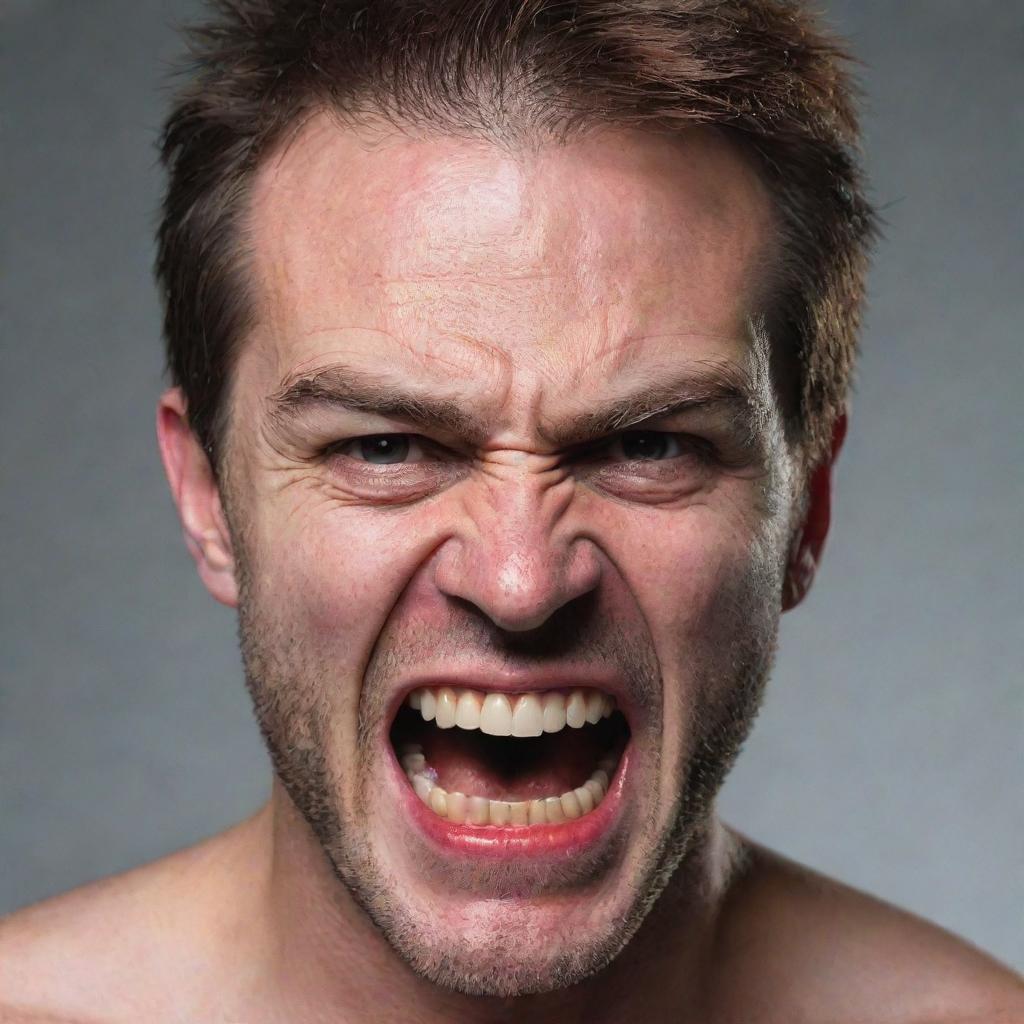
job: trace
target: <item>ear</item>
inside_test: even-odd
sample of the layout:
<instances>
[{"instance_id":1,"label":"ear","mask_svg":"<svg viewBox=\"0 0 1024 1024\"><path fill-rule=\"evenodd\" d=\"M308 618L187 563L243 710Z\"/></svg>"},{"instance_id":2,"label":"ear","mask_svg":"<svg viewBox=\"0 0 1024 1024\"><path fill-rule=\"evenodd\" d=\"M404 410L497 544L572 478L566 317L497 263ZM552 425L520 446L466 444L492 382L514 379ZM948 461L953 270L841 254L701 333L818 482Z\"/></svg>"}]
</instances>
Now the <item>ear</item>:
<instances>
[{"instance_id":1,"label":"ear","mask_svg":"<svg viewBox=\"0 0 1024 1024\"><path fill-rule=\"evenodd\" d=\"M165 471L183 528L185 543L196 564L200 577L207 589L216 600L231 607L238 606L233 549L217 483L208 457L189 425L185 398L178 387L164 392L159 401L157 415L157 435Z\"/></svg>"},{"instance_id":2,"label":"ear","mask_svg":"<svg viewBox=\"0 0 1024 1024\"><path fill-rule=\"evenodd\" d=\"M799 604L810 590L821 556L830 525L831 509L832 471L846 434L847 418L845 413L836 419L829 455L813 469L808 484L807 506L803 521L797 530L791 545L782 594L782 610L787 611Z\"/></svg>"}]
</instances>

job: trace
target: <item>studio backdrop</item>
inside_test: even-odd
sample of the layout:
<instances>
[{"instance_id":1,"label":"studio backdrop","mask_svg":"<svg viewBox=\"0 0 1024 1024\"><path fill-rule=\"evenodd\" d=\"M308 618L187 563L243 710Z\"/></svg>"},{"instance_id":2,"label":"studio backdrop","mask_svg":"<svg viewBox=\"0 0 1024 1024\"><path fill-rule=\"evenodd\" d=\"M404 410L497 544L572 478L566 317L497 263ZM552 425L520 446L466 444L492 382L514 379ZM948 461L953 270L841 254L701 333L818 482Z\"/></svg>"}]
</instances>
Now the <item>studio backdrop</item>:
<instances>
[{"instance_id":1,"label":"studio backdrop","mask_svg":"<svg viewBox=\"0 0 1024 1024\"><path fill-rule=\"evenodd\" d=\"M1024 164L1024 5L1008 0L832 0L822 6L863 62L867 164L886 225L870 281L870 302L848 440L838 466L833 529L819 577L806 605L784 617L779 659L761 717L720 801L725 820L778 850L945 925L1024 969L1024 658L1024 468L1021 414L1024 385L1024 209L1020 189ZM197 4L164 0L6 0L0 7L2 220L0 428L3 544L0 710L0 913L196 841L253 811L268 794L270 771L245 696L232 615L209 599L192 570L161 472L152 428L162 366L158 306L150 272L159 188L155 141L166 104L167 73L182 51L176 27L196 13Z\"/></svg>"}]
</instances>

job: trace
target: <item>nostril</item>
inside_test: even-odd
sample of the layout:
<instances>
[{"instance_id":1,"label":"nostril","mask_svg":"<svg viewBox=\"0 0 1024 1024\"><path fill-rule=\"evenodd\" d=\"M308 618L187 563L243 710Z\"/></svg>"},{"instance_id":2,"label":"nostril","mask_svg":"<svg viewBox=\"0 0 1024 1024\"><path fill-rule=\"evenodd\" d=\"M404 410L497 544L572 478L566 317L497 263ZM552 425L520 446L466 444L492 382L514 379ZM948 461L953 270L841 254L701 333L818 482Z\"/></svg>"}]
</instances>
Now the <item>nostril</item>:
<instances>
[{"instance_id":1,"label":"nostril","mask_svg":"<svg viewBox=\"0 0 1024 1024\"><path fill-rule=\"evenodd\" d=\"M571 546L568 569L567 590L570 594L570 600L596 590L600 583L603 571L601 555L596 545L590 540L580 538Z\"/></svg>"},{"instance_id":2,"label":"nostril","mask_svg":"<svg viewBox=\"0 0 1024 1024\"><path fill-rule=\"evenodd\" d=\"M531 605L519 608L505 606L499 614L492 611L487 613L494 625L506 632L513 633L528 632L536 630L544 625L559 608L547 605L540 607Z\"/></svg>"}]
</instances>

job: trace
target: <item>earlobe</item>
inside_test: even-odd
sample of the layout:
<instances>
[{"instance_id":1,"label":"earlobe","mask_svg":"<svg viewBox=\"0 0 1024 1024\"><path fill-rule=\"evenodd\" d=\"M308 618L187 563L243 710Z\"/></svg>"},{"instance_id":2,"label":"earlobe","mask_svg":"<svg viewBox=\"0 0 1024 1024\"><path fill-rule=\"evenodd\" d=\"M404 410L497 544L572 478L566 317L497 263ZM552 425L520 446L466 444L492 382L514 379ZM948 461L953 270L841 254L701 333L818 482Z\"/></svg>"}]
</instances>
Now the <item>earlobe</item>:
<instances>
[{"instance_id":1,"label":"earlobe","mask_svg":"<svg viewBox=\"0 0 1024 1024\"><path fill-rule=\"evenodd\" d=\"M847 418L845 413L837 418L833 431L832 443L828 456L813 469L808 484L807 505L803 522L792 539L782 592L782 610L787 611L799 604L806 596L812 585L829 529L831 517L832 470L846 434Z\"/></svg>"},{"instance_id":2,"label":"earlobe","mask_svg":"<svg viewBox=\"0 0 1024 1024\"><path fill-rule=\"evenodd\" d=\"M157 435L166 475L182 526L186 545L195 562L201 579L212 596L221 603L234 608L238 603L233 548L217 482L208 457L188 424L185 398L179 388L172 388L164 392L159 401L157 415Z\"/></svg>"},{"instance_id":3,"label":"earlobe","mask_svg":"<svg viewBox=\"0 0 1024 1024\"><path fill-rule=\"evenodd\" d=\"M813 582L817 566L817 558L805 540L804 532L800 531L794 541L792 546L783 587L782 610L787 611L799 604L808 593Z\"/></svg>"}]
</instances>

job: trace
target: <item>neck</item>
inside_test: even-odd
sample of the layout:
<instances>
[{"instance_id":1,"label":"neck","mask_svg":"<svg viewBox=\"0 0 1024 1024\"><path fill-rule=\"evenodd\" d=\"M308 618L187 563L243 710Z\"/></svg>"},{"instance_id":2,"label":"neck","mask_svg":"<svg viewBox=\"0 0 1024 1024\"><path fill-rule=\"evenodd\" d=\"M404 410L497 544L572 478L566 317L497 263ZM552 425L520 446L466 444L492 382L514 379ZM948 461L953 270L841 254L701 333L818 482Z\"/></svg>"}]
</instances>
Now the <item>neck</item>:
<instances>
[{"instance_id":1,"label":"neck","mask_svg":"<svg viewBox=\"0 0 1024 1024\"><path fill-rule=\"evenodd\" d=\"M249 835L269 853L270 871L257 908L265 962L258 1002L264 1013L271 1006L294 1024L321 1019L370 1019L386 1024L415 1018L424 1024L456 1020L486 1024L527 1018L538 1023L660 1018L673 1006L677 1020L680 1007L699 1007L703 1001L702 980L731 873L736 843L715 818L686 858L631 941L609 966L579 985L547 994L505 999L462 995L439 987L415 975L396 954L333 873L313 833L276 780L272 799Z\"/></svg>"}]
</instances>

